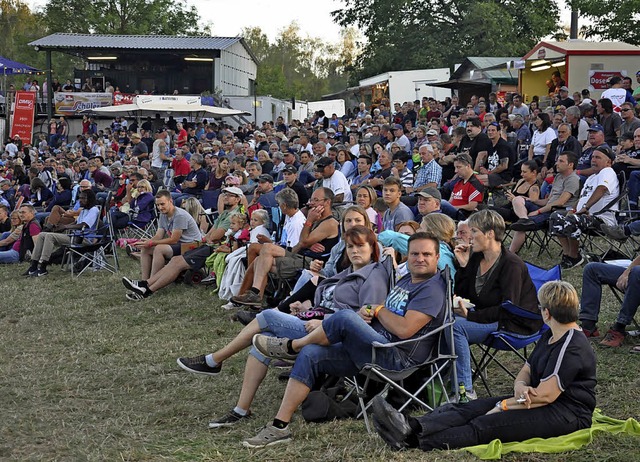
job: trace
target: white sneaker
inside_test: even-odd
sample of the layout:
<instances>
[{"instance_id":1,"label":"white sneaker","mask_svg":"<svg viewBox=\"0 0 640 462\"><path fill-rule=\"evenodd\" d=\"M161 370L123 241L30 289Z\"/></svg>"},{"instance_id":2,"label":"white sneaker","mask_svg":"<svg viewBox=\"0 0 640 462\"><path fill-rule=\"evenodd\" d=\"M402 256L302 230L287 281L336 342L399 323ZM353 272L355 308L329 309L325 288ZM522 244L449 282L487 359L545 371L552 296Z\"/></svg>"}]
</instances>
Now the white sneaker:
<instances>
[{"instance_id":1,"label":"white sneaker","mask_svg":"<svg viewBox=\"0 0 640 462\"><path fill-rule=\"evenodd\" d=\"M234 303L230 301L229 302L221 306L225 310L233 310L239 308L239 305L237 305Z\"/></svg>"}]
</instances>

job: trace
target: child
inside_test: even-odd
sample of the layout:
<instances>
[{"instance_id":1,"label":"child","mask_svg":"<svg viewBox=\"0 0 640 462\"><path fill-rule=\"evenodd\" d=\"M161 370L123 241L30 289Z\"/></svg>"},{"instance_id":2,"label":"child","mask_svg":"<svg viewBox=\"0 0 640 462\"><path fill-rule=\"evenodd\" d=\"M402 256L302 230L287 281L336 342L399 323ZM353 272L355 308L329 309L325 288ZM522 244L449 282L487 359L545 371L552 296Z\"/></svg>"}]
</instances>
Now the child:
<instances>
[{"instance_id":1,"label":"child","mask_svg":"<svg viewBox=\"0 0 640 462\"><path fill-rule=\"evenodd\" d=\"M271 235L269 231L269 218L268 213L265 209L260 209L254 211L251 215L250 226L251 224L250 239L250 243L259 243L258 235L263 235L270 239Z\"/></svg>"},{"instance_id":2,"label":"child","mask_svg":"<svg viewBox=\"0 0 640 462\"><path fill-rule=\"evenodd\" d=\"M216 248L214 252L206 261L206 267L211 270L209 276L202 280L201 284L215 284L216 279L216 275L223 275L226 265L225 257L230 253L245 245L250 240L250 231L247 224L247 216L243 213L236 212L230 215L230 229L224 234L227 238L225 242ZM217 288L213 290L216 292Z\"/></svg>"}]
</instances>

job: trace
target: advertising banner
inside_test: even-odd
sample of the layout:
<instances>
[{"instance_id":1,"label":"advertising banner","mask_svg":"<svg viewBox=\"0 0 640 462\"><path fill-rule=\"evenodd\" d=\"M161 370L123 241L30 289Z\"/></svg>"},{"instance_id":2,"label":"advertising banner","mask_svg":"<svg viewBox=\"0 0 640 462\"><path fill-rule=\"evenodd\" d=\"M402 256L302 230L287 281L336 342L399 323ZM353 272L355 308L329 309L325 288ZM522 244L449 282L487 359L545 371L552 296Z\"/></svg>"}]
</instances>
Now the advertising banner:
<instances>
[{"instance_id":1,"label":"advertising banner","mask_svg":"<svg viewBox=\"0 0 640 462\"><path fill-rule=\"evenodd\" d=\"M64 116L70 116L80 114L85 110L90 109L94 109L102 107L111 106L113 102L111 93L60 92L54 93L55 113Z\"/></svg>"},{"instance_id":2,"label":"advertising banner","mask_svg":"<svg viewBox=\"0 0 640 462\"><path fill-rule=\"evenodd\" d=\"M36 102L36 92L25 91L27 92L20 91L16 92L16 97L10 132L11 139L18 135L23 142L30 145L32 141L32 137Z\"/></svg>"},{"instance_id":3,"label":"advertising banner","mask_svg":"<svg viewBox=\"0 0 640 462\"><path fill-rule=\"evenodd\" d=\"M114 94L113 92L113 105L116 106L128 104L133 104L135 100L136 94L124 93L119 92L115 92Z\"/></svg>"},{"instance_id":4,"label":"advertising banner","mask_svg":"<svg viewBox=\"0 0 640 462\"><path fill-rule=\"evenodd\" d=\"M589 91L600 90L605 90L609 88L608 81L615 76L624 77L628 74L626 70L618 71L603 71L589 70Z\"/></svg>"}]
</instances>

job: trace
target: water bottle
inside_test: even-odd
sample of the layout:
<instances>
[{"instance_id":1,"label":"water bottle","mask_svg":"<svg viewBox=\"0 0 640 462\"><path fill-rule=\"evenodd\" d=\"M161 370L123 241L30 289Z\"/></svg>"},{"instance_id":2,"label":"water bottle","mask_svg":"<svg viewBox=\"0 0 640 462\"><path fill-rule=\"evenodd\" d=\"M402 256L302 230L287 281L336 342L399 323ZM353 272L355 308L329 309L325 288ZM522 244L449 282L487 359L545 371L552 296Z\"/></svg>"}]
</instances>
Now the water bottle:
<instances>
[{"instance_id":1,"label":"water bottle","mask_svg":"<svg viewBox=\"0 0 640 462\"><path fill-rule=\"evenodd\" d=\"M493 206L494 208L495 204L492 192L490 192L488 193L487 206L492 208Z\"/></svg>"},{"instance_id":2,"label":"water bottle","mask_svg":"<svg viewBox=\"0 0 640 462\"><path fill-rule=\"evenodd\" d=\"M464 382L460 382L459 385L459 396L458 403L469 403L469 399L466 393Z\"/></svg>"}]
</instances>

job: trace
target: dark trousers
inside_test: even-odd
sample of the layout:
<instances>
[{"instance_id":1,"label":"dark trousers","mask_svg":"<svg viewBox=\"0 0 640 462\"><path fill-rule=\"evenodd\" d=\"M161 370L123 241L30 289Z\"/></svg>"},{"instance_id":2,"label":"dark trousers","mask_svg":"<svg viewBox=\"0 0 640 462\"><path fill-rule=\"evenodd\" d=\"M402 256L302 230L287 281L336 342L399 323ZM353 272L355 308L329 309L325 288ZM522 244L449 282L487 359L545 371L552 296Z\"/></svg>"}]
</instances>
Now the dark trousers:
<instances>
[{"instance_id":1,"label":"dark trousers","mask_svg":"<svg viewBox=\"0 0 640 462\"><path fill-rule=\"evenodd\" d=\"M496 402L511 396L480 399L463 404L448 404L437 408L432 412L417 419L422 429L421 433L417 435L420 448L426 451L436 449L454 449L488 443L495 439L499 439L503 442L523 441L534 437L547 438L568 434L591 425L591 419L580 419L560 406L552 404L530 410L512 410L488 415L484 415L495 406Z\"/></svg>"}]
</instances>

